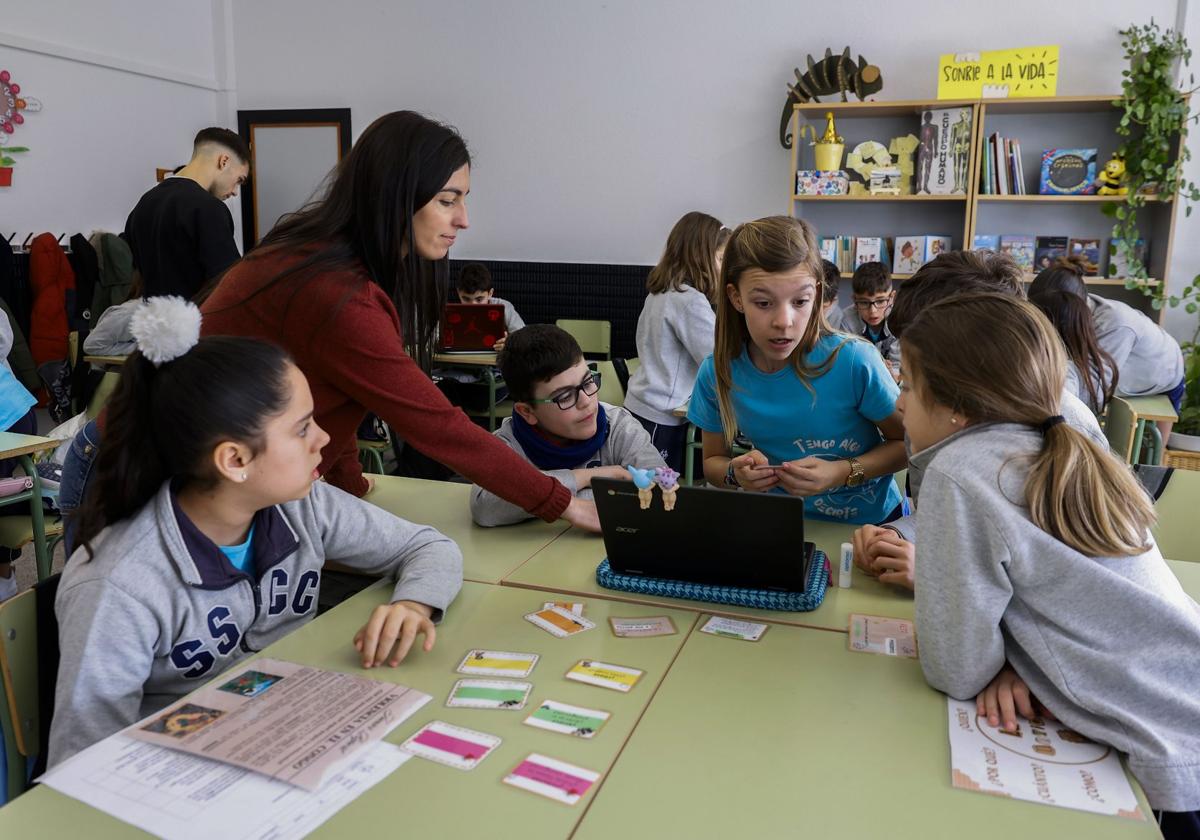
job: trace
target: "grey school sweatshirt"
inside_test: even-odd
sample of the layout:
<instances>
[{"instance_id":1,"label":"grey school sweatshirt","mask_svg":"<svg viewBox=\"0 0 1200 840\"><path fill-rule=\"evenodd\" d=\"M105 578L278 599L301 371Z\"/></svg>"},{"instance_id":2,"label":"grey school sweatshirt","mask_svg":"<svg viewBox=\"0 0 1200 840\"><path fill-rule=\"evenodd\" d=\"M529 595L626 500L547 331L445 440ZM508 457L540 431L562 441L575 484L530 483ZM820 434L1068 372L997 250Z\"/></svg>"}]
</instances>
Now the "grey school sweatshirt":
<instances>
[{"instance_id":1,"label":"grey school sweatshirt","mask_svg":"<svg viewBox=\"0 0 1200 840\"><path fill-rule=\"evenodd\" d=\"M686 418L677 417L670 413L690 399L701 362L714 351L716 317L709 299L694 287L686 286L681 290L648 295L638 320L636 337L639 365L630 378L624 406L637 415L658 424L677 426L686 423Z\"/></svg>"},{"instance_id":2,"label":"grey school sweatshirt","mask_svg":"<svg viewBox=\"0 0 1200 840\"><path fill-rule=\"evenodd\" d=\"M1200 810L1200 634L1200 606L1185 594L1155 545L1138 557L1087 557L1035 526L1023 501L1029 457L1039 451L1044 437L1034 429L1016 424L993 424L967 429L912 457L926 469L917 521L915 615L922 667L929 685L962 701L974 698L1008 661L1041 703L1070 728L1129 755L1128 763L1154 808L1172 811Z\"/></svg>"},{"instance_id":3,"label":"grey school sweatshirt","mask_svg":"<svg viewBox=\"0 0 1200 840\"><path fill-rule=\"evenodd\" d=\"M525 326L525 323L511 302L492 295L489 303L502 305L504 309L505 329L507 333L512 333Z\"/></svg>"},{"instance_id":4,"label":"grey school sweatshirt","mask_svg":"<svg viewBox=\"0 0 1200 840\"><path fill-rule=\"evenodd\" d=\"M1088 294L1088 302L1091 309L1098 345L1111 355L1119 373L1118 394L1132 396L1145 396L1165 393L1176 387L1183 379L1183 360L1180 346L1176 340L1148 317L1122 302Z\"/></svg>"},{"instance_id":5,"label":"grey school sweatshirt","mask_svg":"<svg viewBox=\"0 0 1200 840\"><path fill-rule=\"evenodd\" d=\"M1103 448L1108 449L1109 444L1095 416L1085 403L1072 393L1069 380L1064 389L1060 406L1060 412L1067 423L1083 433ZM906 451L909 457L909 464L907 473L910 496L916 506L924 472L922 465L924 461L913 457L907 435L905 439ZM914 543L916 526L915 513L886 524L904 539Z\"/></svg>"},{"instance_id":6,"label":"grey school sweatshirt","mask_svg":"<svg viewBox=\"0 0 1200 840\"><path fill-rule=\"evenodd\" d=\"M841 321L840 330L856 336L860 336L873 343L887 362L899 365L901 349L899 340L892 334L885 319L879 326L879 333L878 340L868 332L868 326L859 314L855 305L851 304L841 310Z\"/></svg>"},{"instance_id":7,"label":"grey school sweatshirt","mask_svg":"<svg viewBox=\"0 0 1200 840\"><path fill-rule=\"evenodd\" d=\"M623 408L600 402L601 409L606 412L609 424L608 436L599 451L591 458L571 469L579 469L605 466L633 466L645 469L667 466L660 453L655 447L649 435L637 419ZM486 527L514 524L534 517L523 509L476 485L472 487L470 502L471 515L476 524ZM593 497L590 487L580 490L570 469L542 470L547 475L554 477L570 490L574 497L589 499ZM494 434L524 459L530 460L512 431L511 418L507 418Z\"/></svg>"},{"instance_id":8,"label":"grey school sweatshirt","mask_svg":"<svg viewBox=\"0 0 1200 840\"><path fill-rule=\"evenodd\" d=\"M105 529L93 543L95 557L89 561L84 547L76 550L65 567L56 599L61 654L49 748L51 766L163 707L314 618L324 562L329 559L370 574L397 577L391 601L412 600L433 607L436 621L461 589L462 555L455 543L432 528L413 524L320 481L306 498L262 510L254 517L254 576L238 571L178 508L167 483L137 514Z\"/></svg>"}]
</instances>

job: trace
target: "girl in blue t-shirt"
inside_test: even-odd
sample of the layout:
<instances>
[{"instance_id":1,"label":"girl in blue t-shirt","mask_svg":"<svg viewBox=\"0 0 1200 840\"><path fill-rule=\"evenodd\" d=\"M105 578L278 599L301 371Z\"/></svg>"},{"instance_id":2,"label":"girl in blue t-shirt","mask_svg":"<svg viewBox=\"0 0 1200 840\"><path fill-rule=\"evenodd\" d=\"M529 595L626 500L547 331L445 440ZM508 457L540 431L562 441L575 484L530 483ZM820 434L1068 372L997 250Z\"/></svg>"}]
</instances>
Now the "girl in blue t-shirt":
<instances>
[{"instance_id":1,"label":"girl in blue t-shirt","mask_svg":"<svg viewBox=\"0 0 1200 840\"><path fill-rule=\"evenodd\" d=\"M834 332L821 314L822 267L813 228L802 220L777 215L741 225L733 233L726 248L721 280L725 293L719 303L714 354L702 363L690 404L689 419L702 430L705 477L710 483L756 491L786 492L806 498L806 513L813 517L857 523L879 523L899 517L903 499L891 475L906 464L901 421L895 407L898 389L881 357L869 343ZM736 434L751 441L751 451L731 458Z\"/></svg>"}]
</instances>

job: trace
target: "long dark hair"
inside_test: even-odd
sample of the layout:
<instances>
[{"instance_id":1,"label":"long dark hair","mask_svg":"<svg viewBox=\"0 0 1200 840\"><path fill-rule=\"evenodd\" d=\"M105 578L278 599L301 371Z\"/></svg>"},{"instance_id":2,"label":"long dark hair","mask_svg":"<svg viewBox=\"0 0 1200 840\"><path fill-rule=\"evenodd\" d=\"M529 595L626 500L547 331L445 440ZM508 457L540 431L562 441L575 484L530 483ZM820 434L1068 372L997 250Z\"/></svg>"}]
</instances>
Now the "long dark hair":
<instances>
[{"instance_id":1,"label":"long dark hair","mask_svg":"<svg viewBox=\"0 0 1200 840\"><path fill-rule=\"evenodd\" d=\"M1052 291L1062 291L1071 293L1086 301L1088 293L1086 285L1083 279L1086 273L1085 264L1082 257L1060 257L1049 267L1039 272L1028 289L1030 299L1042 293Z\"/></svg>"},{"instance_id":2,"label":"long dark hair","mask_svg":"<svg viewBox=\"0 0 1200 840\"><path fill-rule=\"evenodd\" d=\"M1089 406L1098 414L1103 413L1117 386L1119 372L1113 359L1099 344L1087 300L1070 291L1059 289L1043 289L1031 295L1029 300L1049 319L1061 338L1068 358L1075 366L1086 388Z\"/></svg>"},{"instance_id":3,"label":"long dark hair","mask_svg":"<svg viewBox=\"0 0 1200 840\"><path fill-rule=\"evenodd\" d=\"M411 111L397 111L378 118L364 132L329 177L321 197L296 212L284 216L247 257L247 261L282 250L304 251L306 257L267 281L252 297L286 279L310 280L319 273L365 267L370 278L391 297L399 313L403 340L411 356L427 371L431 366L436 333L449 290L447 258L432 263L421 259L410 241L407 255L402 255L406 240L410 240L414 213L432 200L459 168L470 164L469 151L457 130Z\"/></svg>"},{"instance_id":4,"label":"long dark hair","mask_svg":"<svg viewBox=\"0 0 1200 840\"><path fill-rule=\"evenodd\" d=\"M291 395L287 380L290 357L281 348L260 340L236 337L205 337L183 355L157 368L139 352L134 352L123 365L118 386L106 407L105 437L96 461L95 472L79 510L79 542L91 554L91 542L104 527L133 515L153 498L164 482L172 478L211 487L217 480L210 456L215 446L226 439L246 444L255 455L264 447L263 430L267 420L285 410Z\"/></svg>"}]
</instances>

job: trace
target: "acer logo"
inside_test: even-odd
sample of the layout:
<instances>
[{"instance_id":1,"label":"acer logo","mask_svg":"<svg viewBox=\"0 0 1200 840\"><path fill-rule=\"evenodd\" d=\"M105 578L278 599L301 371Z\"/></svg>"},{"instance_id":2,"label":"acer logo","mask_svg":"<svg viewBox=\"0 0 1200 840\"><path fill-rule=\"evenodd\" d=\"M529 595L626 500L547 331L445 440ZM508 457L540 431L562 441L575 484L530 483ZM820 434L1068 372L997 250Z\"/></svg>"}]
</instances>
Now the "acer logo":
<instances>
[{"instance_id":1,"label":"acer logo","mask_svg":"<svg viewBox=\"0 0 1200 840\"><path fill-rule=\"evenodd\" d=\"M623 526L618 526L615 530L619 533L635 534L640 529Z\"/></svg>"}]
</instances>

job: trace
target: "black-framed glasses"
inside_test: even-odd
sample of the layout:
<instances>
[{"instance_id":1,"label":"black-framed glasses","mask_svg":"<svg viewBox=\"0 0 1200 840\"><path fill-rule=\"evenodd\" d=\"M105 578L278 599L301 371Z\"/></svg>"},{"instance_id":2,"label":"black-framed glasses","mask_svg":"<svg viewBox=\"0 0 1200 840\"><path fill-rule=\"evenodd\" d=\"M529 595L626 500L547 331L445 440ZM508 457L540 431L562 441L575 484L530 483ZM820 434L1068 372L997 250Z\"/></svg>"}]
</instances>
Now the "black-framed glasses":
<instances>
[{"instance_id":1,"label":"black-framed glasses","mask_svg":"<svg viewBox=\"0 0 1200 840\"><path fill-rule=\"evenodd\" d=\"M889 297L869 300L854 300L854 304L857 309L862 311L879 310L883 310L892 305L893 301L892 296L887 296Z\"/></svg>"},{"instance_id":2,"label":"black-framed glasses","mask_svg":"<svg viewBox=\"0 0 1200 840\"><path fill-rule=\"evenodd\" d=\"M570 410L576 406L580 391L588 396L595 395L599 390L602 376L597 372L591 372L576 386L561 389L547 399L531 399L526 402L533 404L554 404L561 410Z\"/></svg>"}]
</instances>

